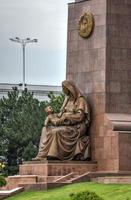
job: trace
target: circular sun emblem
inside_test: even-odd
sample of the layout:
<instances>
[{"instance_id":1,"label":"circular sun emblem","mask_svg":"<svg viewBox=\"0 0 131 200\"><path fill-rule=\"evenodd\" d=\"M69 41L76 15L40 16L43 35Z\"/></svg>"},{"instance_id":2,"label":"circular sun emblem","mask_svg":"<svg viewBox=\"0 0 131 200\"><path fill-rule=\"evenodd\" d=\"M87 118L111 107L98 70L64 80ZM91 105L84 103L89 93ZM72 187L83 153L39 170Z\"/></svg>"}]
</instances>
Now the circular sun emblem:
<instances>
[{"instance_id":1,"label":"circular sun emblem","mask_svg":"<svg viewBox=\"0 0 131 200\"><path fill-rule=\"evenodd\" d=\"M89 12L85 12L80 18L78 28L79 35L84 38L85 38L89 37L92 32L94 24L93 15Z\"/></svg>"}]
</instances>

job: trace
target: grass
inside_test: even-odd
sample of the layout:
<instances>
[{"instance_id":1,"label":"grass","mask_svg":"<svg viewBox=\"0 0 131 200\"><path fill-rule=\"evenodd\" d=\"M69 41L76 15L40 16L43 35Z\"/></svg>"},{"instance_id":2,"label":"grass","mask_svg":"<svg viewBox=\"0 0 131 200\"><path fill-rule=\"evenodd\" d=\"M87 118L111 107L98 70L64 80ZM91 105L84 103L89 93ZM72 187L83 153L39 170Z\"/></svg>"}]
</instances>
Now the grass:
<instances>
[{"instance_id":1,"label":"grass","mask_svg":"<svg viewBox=\"0 0 131 200\"><path fill-rule=\"evenodd\" d=\"M70 200L69 194L78 192L79 191L83 191L87 190L95 192L105 200L131 200L131 185L120 185L112 184L104 185L106 184L88 183L76 183L78 184L74 184L49 190L47 191L33 191L23 192L19 194L12 197L6 198L9 200Z\"/></svg>"}]
</instances>

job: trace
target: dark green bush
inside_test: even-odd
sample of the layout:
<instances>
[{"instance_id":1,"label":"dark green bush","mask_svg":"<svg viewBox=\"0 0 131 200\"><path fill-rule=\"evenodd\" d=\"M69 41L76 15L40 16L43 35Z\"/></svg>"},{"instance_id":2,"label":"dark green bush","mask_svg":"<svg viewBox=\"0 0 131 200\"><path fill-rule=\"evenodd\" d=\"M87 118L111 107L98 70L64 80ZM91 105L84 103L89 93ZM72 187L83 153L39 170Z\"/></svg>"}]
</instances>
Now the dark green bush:
<instances>
[{"instance_id":1,"label":"dark green bush","mask_svg":"<svg viewBox=\"0 0 131 200\"><path fill-rule=\"evenodd\" d=\"M6 181L4 177L2 176L0 176L0 187L5 186L6 185Z\"/></svg>"},{"instance_id":2,"label":"dark green bush","mask_svg":"<svg viewBox=\"0 0 131 200\"><path fill-rule=\"evenodd\" d=\"M7 167L8 173L9 176L18 174L19 168L19 166L9 166Z\"/></svg>"},{"instance_id":3,"label":"dark green bush","mask_svg":"<svg viewBox=\"0 0 131 200\"><path fill-rule=\"evenodd\" d=\"M99 197L95 192L85 191L81 192L79 192L75 194L70 194L71 200L103 200L103 198Z\"/></svg>"}]
</instances>

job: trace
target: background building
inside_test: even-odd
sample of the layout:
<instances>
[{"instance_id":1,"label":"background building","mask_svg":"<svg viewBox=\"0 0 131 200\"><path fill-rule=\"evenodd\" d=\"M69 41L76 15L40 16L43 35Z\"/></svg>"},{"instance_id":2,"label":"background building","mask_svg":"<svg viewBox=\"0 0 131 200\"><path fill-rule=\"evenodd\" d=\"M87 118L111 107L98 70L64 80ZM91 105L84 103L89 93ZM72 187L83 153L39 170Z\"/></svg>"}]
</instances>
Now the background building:
<instances>
[{"instance_id":1,"label":"background building","mask_svg":"<svg viewBox=\"0 0 131 200\"><path fill-rule=\"evenodd\" d=\"M34 97L35 97L39 100L41 101L48 100L48 94L50 91L54 92L55 95L59 95L62 91L62 87L60 86L43 85L28 85L27 83L26 87L28 90L29 91L34 93ZM18 84L12 84L4 83L0 83L0 98L4 97L2 96L7 96L7 93L12 90L12 87L16 87L20 90L22 91L22 86L21 86Z\"/></svg>"}]
</instances>

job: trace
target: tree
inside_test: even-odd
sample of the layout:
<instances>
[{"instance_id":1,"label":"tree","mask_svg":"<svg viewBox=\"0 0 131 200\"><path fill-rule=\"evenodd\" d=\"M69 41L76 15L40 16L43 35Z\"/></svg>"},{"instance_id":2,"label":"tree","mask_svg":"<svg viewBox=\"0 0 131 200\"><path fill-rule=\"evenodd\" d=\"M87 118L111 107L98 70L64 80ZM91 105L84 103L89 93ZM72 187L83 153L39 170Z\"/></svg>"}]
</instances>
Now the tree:
<instances>
[{"instance_id":1,"label":"tree","mask_svg":"<svg viewBox=\"0 0 131 200\"><path fill-rule=\"evenodd\" d=\"M24 160L31 160L31 158L35 156L38 150L39 141L42 129L46 115L44 111L44 108L49 105L50 105L54 108L55 112L58 112L62 104L64 97L62 93L61 95L56 97L53 93L50 93L49 96L50 100L45 102L40 102L35 98L34 97L32 93L28 92L28 89L24 90L21 94L17 88L13 88L12 92L8 92L8 96L6 98L4 97L0 101L0 147L1 145L0 151L0 155L5 156L7 159L8 165L12 172L12 166L16 166Z\"/></svg>"},{"instance_id":2,"label":"tree","mask_svg":"<svg viewBox=\"0 0 131 200\"><path fill-rule=\"evenodd\" d=\"M50 105L51 106L53 107L55 113L58 113L59 112L64 100L65 95L62 93L58 96L55 96L53 92L50 92L48 95L49 99L50 100L45 102L45 107Z\"/></svg>"}]
</instances>

